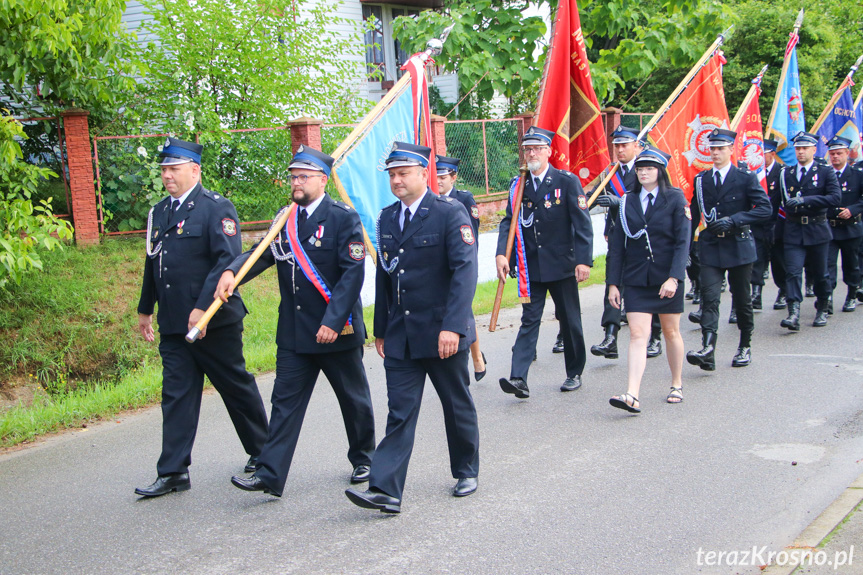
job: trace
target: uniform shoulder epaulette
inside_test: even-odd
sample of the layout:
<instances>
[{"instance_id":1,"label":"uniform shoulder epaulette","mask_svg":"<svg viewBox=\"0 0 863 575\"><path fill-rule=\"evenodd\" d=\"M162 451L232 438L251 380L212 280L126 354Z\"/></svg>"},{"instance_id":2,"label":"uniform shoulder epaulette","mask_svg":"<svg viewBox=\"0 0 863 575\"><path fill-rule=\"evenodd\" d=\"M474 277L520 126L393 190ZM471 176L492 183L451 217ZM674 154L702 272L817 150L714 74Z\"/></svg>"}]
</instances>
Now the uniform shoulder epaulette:
<instances>
[{"instance_id":1,"label":"uniform shoulder epaulette","mask_svg":"<svg viewBox=\"0 0 863 575\"><path fill-rule=\"evenodd\" d=\"M339 201L335 201L334 204L348 212L354 211L353 210L353 208L352 208L347 204L343 202Z\"/></svg>"},{"instance_id":2,"label":"uniform shoulder epaulette","mask_svg":"<svg viewBox=\"0 0 863 575\"><path fill-rule=\"evenodd\" d=\"M203 189L202 193L204 196L217 203L221 201L225 201L228 199L219 193L215 193L209 190Z\"/></svg>"},{"instance_id":3,"label":"uniform shoulder epaulette","mask_svg":"<svg viewBox=\"0 0 863 575\"><path fill-rule=\"evenodd\" d=\"M705 170L703 171L702 171L697 174L696 174L695 178L700 178L702 177L710 171L711 170Z\"/></svg>"},{"instance_id":4,"label":"uniform shoulder epaulette","mask_svg":"<svg viewBox=\"0 0 863 575\"><path fill-rule=\"evenodd\" d=\"M436 200L451 204L454 201L452 197L446 196L442 196L438 195Z\"/></svg>"},{"instance_id":5,"label":"uniform shoulder epaulette","mask_svg":"<svg viewBox=\"0 0 863 575\"><path fill-rule=\"evenodd\" d=\"M855 165L853 166L849 166L853 169L859 172L863 173L863 166Z\"/></svg>"},{"instance_id":6,"label":"uniform shoulder epaulette","mask_svg":"<svg viewBox=\"0 0 863 575\"><path fill-rule=\"evenodd\" d=\"M575 175L572 173L566 170L558 170L558 172L562 175L571 179L575 178Z\"/></svg>"},{"instance_id":7,"label":"uniform shoulder epaulette","mask_svg":"<svg viewBox=\"0 0 863 575\"><path fill-rule=\"evenodd\" d=\"M744 173L749 174L754 173L747 167L738 167L738 170Z\"/></svg>"}]
</instances>

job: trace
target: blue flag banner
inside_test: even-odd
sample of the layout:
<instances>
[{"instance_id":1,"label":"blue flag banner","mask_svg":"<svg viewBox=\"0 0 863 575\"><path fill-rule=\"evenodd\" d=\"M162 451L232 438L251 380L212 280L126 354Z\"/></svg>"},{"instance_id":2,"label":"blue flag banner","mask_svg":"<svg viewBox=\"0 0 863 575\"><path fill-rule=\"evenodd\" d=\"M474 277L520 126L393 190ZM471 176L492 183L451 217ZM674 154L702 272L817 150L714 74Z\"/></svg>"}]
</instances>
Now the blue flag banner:
<instances>
[{"instance_id":1,"label":"blue flag banner","mask_svg":"<svg viewBox=\"0 0 863 575\"><path fill-rule=\"evenodd\" d=\"M796 51L796 45L799 38L793 33L786 49L785 62L782 78L782 84L777 93L777 100L774 105L775 113L772 122L768 127L768 133L779 142L778 149L778 155L784 164L796 164L796 157L790 141L793 136L801 131L805 131L805 119Z\"/></svg>"},{"instance_id":2,"label":"blue flag banner","mask_svg":"<svg viewBox=\"0 0 863 575\"><path fill-rule=\"evenodd\" d=\"M385 170L385 162L395 141L414 142L414 114L412 96L410 89L404 89L352 145L345 154L336 159L333 170L337 186L349 199L361 218L369 250L376 258L377 238L368 236L376 233L377 217L382 209L396 201L395 195L391 194L388 174ZM406 83L405 88L411 87Z\"/></svg>"},{"instance_id":3,"label":"blue flag banner","mask_svg":"<svg viewBox=\"0 0 863 575\"><path fill-rule=\"evenodd\" d=\"M845 88L831 111L819 128L817 134L819 136L816 153L818 157L826 157L828 149L827 144L835 135L851 140L852 153L855 151L859 152L861 142L859 120L854 109L854 102L850 86Z\"/></svg>"},{"instance_id":4,"label":"blue flag banner","mask_svg":"<svg viewBox=\"0 0 863 575\"><path fill-rule=\"evenodd\" d=\"M850 162L860 162L863 158L863 99L861 99L861 94L858 94L858 99L854 108L854 119L858 136L857 146L855 149L853 142L851 153L849 159Z\"/></svg>"}]
</instances>

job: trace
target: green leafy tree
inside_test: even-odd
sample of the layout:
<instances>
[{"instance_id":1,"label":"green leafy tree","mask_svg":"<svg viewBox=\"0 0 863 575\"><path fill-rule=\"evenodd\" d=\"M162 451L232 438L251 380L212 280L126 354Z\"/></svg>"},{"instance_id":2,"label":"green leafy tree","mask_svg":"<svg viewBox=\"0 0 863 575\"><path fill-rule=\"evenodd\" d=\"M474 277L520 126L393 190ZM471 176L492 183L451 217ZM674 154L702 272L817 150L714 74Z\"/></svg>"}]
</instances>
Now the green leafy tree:
<instances>
[{"instance_id":1,"label":"green leafy tree","mask_svg":"<svg viewBox=\"0 0 863 575\"><path fill-rule=\"evenodd\" d=\"M46 169L30 165L24 162L18 139L26 137L20 123L4 114L0 116L0 290L10 282L20 283L24 274L33 269L41 269L42 265L39 257L38 248L50 250L60 246L60 239L72 239L72 230L70 225L53 217L47 200L34 204L32 197L41 179L57 176Z\"/></svg>"}]
</instances>

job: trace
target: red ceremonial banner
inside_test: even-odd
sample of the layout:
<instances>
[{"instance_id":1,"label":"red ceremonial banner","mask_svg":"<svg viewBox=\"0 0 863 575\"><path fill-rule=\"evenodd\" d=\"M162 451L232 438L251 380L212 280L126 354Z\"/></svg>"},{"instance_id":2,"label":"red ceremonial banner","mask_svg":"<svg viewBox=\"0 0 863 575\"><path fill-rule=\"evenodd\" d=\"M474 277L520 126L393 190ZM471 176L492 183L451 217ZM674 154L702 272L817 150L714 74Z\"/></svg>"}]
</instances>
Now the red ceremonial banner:
<instances>
[{"instance_id":1,"label":"red ceremonial banner","mask_svg":"<svg viewBox=\"0 0 863 575\"><path fill-rule=\"evenodd\" d=\"M547 55L546 76L534 125L555 132L550 163L556 168L570 171L578 177L583 185L589 184L610 162L609 153L598 102L591 81L590 69L581 28L576 0L560 0L556 15L550 49Z\"/></svg>"},{"instance_id":2,"label":"red ceremonial banner","mask_svg":"<svg viewBox=\"0 0 863 575\"><path fill-rule=\"evenodd\" d=\"M744 112L737 129L737 137L735 143L735 155L739 161L744 162L748 169L757 175L759 182L767 193L762 125L759 102L760 86Z\"/></svg>"},{"instance_id":3,"label":"red ceremonial banner","mask_svg":"<svg viewBox=\"0 0 863 575\"><path fill-rule=\"evenodd\" d=\"M672 156L667 170L673 185L682 189L689 201L693 197L693 179L698 173L713 166L709 149L708 136L714 128L728 129L730 122L725 101L722 77L722 65L725 61L721 54L717 51L701 69L662 118L651 131L648 137L654 145Z\"/></svg>"}]
</instances>

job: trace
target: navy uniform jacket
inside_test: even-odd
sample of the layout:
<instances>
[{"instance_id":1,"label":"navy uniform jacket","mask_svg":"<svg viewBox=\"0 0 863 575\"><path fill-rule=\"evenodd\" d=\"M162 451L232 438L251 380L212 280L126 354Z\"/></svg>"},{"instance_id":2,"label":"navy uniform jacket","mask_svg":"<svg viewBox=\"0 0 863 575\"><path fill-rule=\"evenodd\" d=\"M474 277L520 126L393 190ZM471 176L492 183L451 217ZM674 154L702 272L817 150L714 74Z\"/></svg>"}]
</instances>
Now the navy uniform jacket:
<instances>
[{"instance_id":1,"label":"navy uniform jacket","mask_svg":"<svg viewBox=\"0 0 863 575\"><path fill-rule=\"evenodd\" d=\"M478 249L478 238L480 221L479 212L474 196L470 192L453 188L448 196L457 200L463 204L467 211L470 217L470 222L473 228L475 238L477 247Z\"/></svg>"},{"instance_id":2,"label":"navy uniform jacket","mask_svg":"<svg viewBox=\"0 0 863 575\"><path fill-rule=\"evenodd\" d=\"M828 208L839 206L841 201L841 191L833 168L815 162L804 178L802 183L797 180L797 165L783 167L780 176L780 194L783 189L790 196L796 196L799 191L804 199L804 204L793 211L786 209L786 218L784 226L784 241L791 244L808 246L829 242L832 238L831 228L827 221L804 224L794 220L803 216L825 218Z\"/></svg>"},{"instance_id":3,"label":"navy uniform jacket","mask_svg":"<svg viewBox=\"0 0 863 575\"><path fill-rule=\"evenodd\" d=\"M279 347L304 354L342 351L363 345L366 337L360 295L364 279L364 267L365 253L360 218L354 210L345 204L333 201L326 193L322 201L298 231L298 238L306 253L330 290L331 296L329 305L299 267L294 268L290 260L277 261L271 248L266 250L244 278L243 284L275 264L278 274L280 295L279 314L276 342ZM316 343L316 334L322 324L340 334L333 344ZM253 248L241 255L227 267L236 274L252 253ZM276 240L284 254L291 253L284 227ZM354 333L340 335L350 314Z\"/></svg>"},{"instance_id":4,"label":"navy uniform jacket","mask_svg":"<svg viewBox=\"0 0 863 575\"><path fill-rule=\"evenodd\" d=\"M153 247L162 242L161 253L146 258L143 282L137 313L151 315L154 310L155 302L159 304L157 320L160 334L187 334L189 317L194 308L207 310L214 300L214 294L222 272L242 251L237 213L231 201L224 197L204 189L199 182L176 213L171 217L171 196L164 199L153 207L152 237L148 239ZM209 323L208 328L215 328L241 321L247 311L237 291L228 302L222 306Z\"/></svg>"},{"instance_id":5,"label":"navy uniform jacket","mask_svg":"<svg viewBox=\"0 0 863 575\"><path fill-rule=\"evenodd\" d=\"M775 160L770 169L766 174L767 192L771 203L772 211L768 226L772 225L773 241L782 241L784 234L784 218L780 217L778 213L779 209L782 205L782 196L779 184L779 176L781 172L781 165Z\"/></svg>"},{"instance_id":6,"label":"navy uniform jacket","mask_svg":"<svg viewBox=\"0 0 863 575\"><path fill-rule=\"evenodd\" d=\"M828 209L828 217L830 221L833 240L842 240L863 237L863 224L860 220L860 215L863 211L863 172L847 164L838 180L841 196L840 207ZM852 219L841 219L837 217L842 208L848 208L852 215Z\"/></svg>"},{"instance_id":7,"label":"navy uniform jacket","mask_svg":"<svg viewBox=\"0 0 863 575\"><path fill-rule=\"evenodd\" d=\"M609 242L614 227L619 221L617 208L609 208L606 214L605 225L603 235L609 238ZM634 167L621 177L627 191L633 190L638 180ZM611 188L611 186L607 186L607 191L615 195L617 194ZM602 178L608 173L604 172Z\"/></svg>"},{"instance_id":8,"label":"navy uniform jacket","mask_svg":"<svg viewBox=\"0 0 863 575\"><path fill-rule=\"evenodd\" d=\"M688 203L681 189L670 188L657 195L646 219L644 215L639 194L632 192L626 192L625 216L629 230L633 236L645 227L648 233L635 240L627 237L619 220L614 226L609 242L606 283L610 285L659 286L671 277L684 281L689 250L691 225ZM648 249L648 234L652 251Z\"/></svg>"},{"instance_id":9,"label":"navy uniform jacket","mask_svg":"<svg viewBox=\"0 0 863 575\"><path fill-rule=\"evenodd\" d=\"M439 358L438 343L440 331L450 331L461 335L458 350L462 351L477 339L472 308L477 279L477 257L474 245L476 240L466 211L458 201L448 197L439 197L428 189L403 236L399 224L401 201L382 209L378 219L379 245L376 281L374 332L376 338L384 338L384 354L397 359Z\"/></svg>"},{"instance_id":10,"label":"navy uniform jacket","mask_svg":"<svg viewBox=\"0 0 863 575\"><path fill-rule=\"evenodd\" d=\"M557 281L574 276L576 265L592 266L593 240L593 230L585 195L578 179L569 172L550 167L538 191L534 189L533 175L529 173L524 188L520 218L528 225L522 227L525 244L528 273L531 281L540 282ZM507 239L512 219L512 209L508 200L506 214L499 226L497 255L505 255ZM515 244L512 251L510 265L514 268L516 261Z\"/></svg>"},{"instance_id":11,"label":"navy uniform jacket","mask_svg":"<svg viewBox=\"0 0 863 575\"><path fill-rule=\"evenodd\" d=\"M714 207L716 220L728 216L733 220L735 227L723 237L718 237L706 229L701 231L698 239L700 264L726 269L752 263L757 259L756 247L750 232L740 227L761 223L769 219L771 211L769 199L754 174L731 165L720 190L716 190L712 169L699 173L694 180L694 194L691 205L693 223L701 220L701 206L697 196L699 188L701 188L705 211L709 214Z\"/></svg>"}]
</instances>

